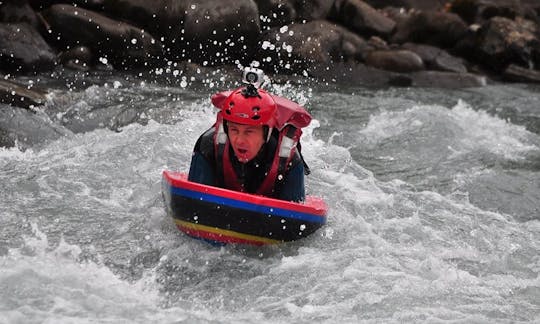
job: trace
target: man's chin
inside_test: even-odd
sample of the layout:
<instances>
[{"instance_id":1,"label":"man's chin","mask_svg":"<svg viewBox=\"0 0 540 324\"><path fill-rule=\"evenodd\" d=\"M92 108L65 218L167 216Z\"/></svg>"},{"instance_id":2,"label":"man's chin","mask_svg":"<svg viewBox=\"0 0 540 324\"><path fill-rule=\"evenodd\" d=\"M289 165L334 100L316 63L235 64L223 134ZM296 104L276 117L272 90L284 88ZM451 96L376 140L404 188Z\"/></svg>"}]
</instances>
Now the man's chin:
<instances>
[{"instance_id":1,"label":"man's chin","mask_svg":"<svg viewBox=\"0 0 540 324\"><path fill-rule=\"evenodd\" d=\"M241 163L246 163L250 161L250 160L247 156L243 155L237 155L237 160Z\"/></svg>"}]
</instances>

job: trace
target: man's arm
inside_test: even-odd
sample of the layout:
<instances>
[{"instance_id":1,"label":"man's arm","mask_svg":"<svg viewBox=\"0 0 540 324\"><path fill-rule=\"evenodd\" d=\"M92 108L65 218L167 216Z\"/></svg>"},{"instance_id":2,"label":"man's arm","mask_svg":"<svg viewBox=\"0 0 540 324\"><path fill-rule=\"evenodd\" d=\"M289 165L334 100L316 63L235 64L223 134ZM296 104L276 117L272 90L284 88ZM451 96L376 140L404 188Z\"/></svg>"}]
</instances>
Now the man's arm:
<instances>
[{"instance_id":1,"label":"man's arm","mask_svg":"<svg viewBox=\"0 0 540 324\"><path fill-rule=\"evenodd\" d=\"M304 168L303 163L298 163L291 169L290 169L284 182L281 186L281 191L278 196L278 200L279 199L296 202L300 202L305 200L304 172Z\"/></svg>"},{"instance_id":2,"label":"man's arm","mask_svg":"<svg viewBox=\"0 0 540 324\"><path fill-rule=\"evenodd\" d=\"M210 164L203 155L199 152L195 151L192 156L190 168L188 178L189 181L195 182L207 185L216 186L216 181L214 171Z\"/></svg>"}]
</instances>

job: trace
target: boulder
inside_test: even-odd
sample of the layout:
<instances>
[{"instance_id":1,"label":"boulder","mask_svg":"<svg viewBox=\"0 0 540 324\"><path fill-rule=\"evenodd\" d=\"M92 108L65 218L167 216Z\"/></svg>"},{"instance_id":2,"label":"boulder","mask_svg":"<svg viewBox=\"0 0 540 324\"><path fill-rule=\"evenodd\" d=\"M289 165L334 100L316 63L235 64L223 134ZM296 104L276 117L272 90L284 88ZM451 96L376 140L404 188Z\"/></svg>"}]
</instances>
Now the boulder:
<instances>
[{"instance_id":1,"label":"boulder","mask_svg":"<svg viewBox=\"0 0 540 324\"><path fill-rule=\"evenodd\" d=\"M6 104L18 107L29 108L33 108L42 105L46 102L46 92L42 90L31 87L29 87L7 80L0 80L0 102Z\"/></svg>"},{"instance_id":2,"label":"boulder","mask_svg":"<svg viewBox=\"0 0 540 324\"><path fill-rule=\"evenodd\" d=\"M487 84L486 78L487 77L469 73L457 73L437 71L421 71L419 72L411 73L410 76L413 80L412 85L418 87L454 88L458 89L460 88L481 87Z\"/></svg>"},{"instance_id":3,"label":"boulder","mask_svg":"<svg viewBox=\"0 0 540 324\"><path fill-rule=\"evenodd\" d=\"M336 0L334 6L331 16L331 18L346 27L364 36L379 35L387 36L392 33L396 25L394 21L386 16L363 1L359 0Z\"/></svg>"},{"instance_id":4,"label":"boulder","mask_svg":"<svg viewBox=\"0 0 540 324\"><path fill-rule=\"evenodd\" d=\"M72 0L68 1L62 0L28 0L29 4L36 10L43 10L55 4L68 3L81 8L96 10L101 11L103 8L104 0Z\"/></svg>"},{"instance_id":5,"label":"boulder","mask_svg":"<svg viewBox=\"0 0 540 324\"><path fill-rule=\"evenodd\" d=\"M331 10L335 0L315 0L311 1L299 0L255 0L261 17L261 24L264 30L274 27L278 27L291 24L293 22L305 22L327 18Z\"/></svg>"},{"instance_id":6,"label":"boulder","mask_svg":"<svg viewBox=\"0 0 540 324\"><path fill-rule=\"evenodd\" d=\"M171 59L185 60L189 59L201 63L216 64L232 62L239 58L250 57L255 49L253 45L260 33L259 13L254 0L223 0L218 2L210 0L189 1L161 0L150 1L136 0L104 0L104 9L107 14L124 19L148 31L164 42L167 57Z\"/></svg>"},{"instance_id":7,"label":"boulder","mask_svg":"<svg viewBox=\"0 0 540 324\"><path fill-rule=\"evenodd\" d=\"M402 45L403 49L409 50L417 54L421 58L425 65L427 70L436 70L460 73L464 73L468 71L464 64L464 60L462 58L456 57L450 54L446 51L442 49L433 46L420 44L410 43L406 43Z\"/></svg>"},{"instance_id":8,"label":"boulder","mask_svg":"<svg viewBox=\"0 0 540 324\"><path fill-rule=\"evenodd\" d=\"M422 59L414 52L407 50L376 50L371 52L366 55L365 59L366 65L374 67L384 70L405 73L423 70L425 68Z\"/></svg>"},{"instance_id":9,"label":"boulder","mask_svg":"<svg viewBox=\"0 0 540 324\"><path fill-rule=\"evenodd\" d=\"M68 68L75 70L82 71L88 71L94 64L96 60L93 54L91 49L85 46L77 46L67 50L59 54L58 58L61 64Z\"/></svg>"},{"instance_id":10,"label":"boulder","mask_svg":"<svg viewBox=\"0 0 540 324\"><path fill-rule=\"evenodd\" d=\"M397 7L397 8L414 9L424 11L439 11L443 9L448 1L449 0L428 0L430 1L422 0L363 0L374 8Z\"/></svg>"},{"instance_id":11,"label":"boulder","mask_svg":"<svg viewBox=\"0 0 540 324\"><path fill-rule=\"evenodd\" d=\"M111 19L95 12L68 5L57 4L44 11L43 15L50 27L50 32L56 44L63 49L68 49L78 46L85 46L91 49L96 55L101 56L116 67L145 66L159 60L162 54L162 44L147 32L129 24Z\"/></svg>"},{"instance_id":12,"label":"boulder","mask_svg":"<svg viewBox=\"0 0 540 324\"><path fill-rule=\"evenodd\" d=\"M188 57L198 58L194 61L216 64L231 63L237 60L244 62L250 62L257 49L253 46L257 41L260 31L259 15L257 7L252 0L222 0L218 2L209 0L200 2L198 6L192 7L186 13L184 27L184 38Z\"/></svg>"},{"instance_id":13,"label":"boulder","mask_svg":"<svg viewBox=\"0 0 540 324\"><path fill-rule=\"evenodd\" d=\"M186 1L164 0L144 1L146 0L104 0L104 13L111 17L115 17L141 28L149 32L159 38L164 37L163 41L166 44L176 41L180 42L183 32L182 33L185 18L189 5Z\"/></svg>"},{"instance_id":14,"label":"boulder","mask_svg":"<svg viewBox=\"0 0 540 324\"><path fill-rule=\"evenodd\" d=\"M37 15L26 0L4 0L0 5L0 22L5 23L18 23L25 22L29 24L33 27L39 30L40 26Z\"/></svg>"},{"instance_id":15,"label":"boulder","mask_svg":"<svg viewBox=\"0 0 540 324\"><path fill-rule=\"evenodd\" d=\"M55 64L55 55L50 47L36 30L32 26L27 23L18 23L14 24L8 23L0 23L0 70L6 72L13 72L20 73L35 72L52 69Z\"/></svg>"},{"instance_id":16,"label":"boulder","mask_svg":"<svg viewBox=\"0 0 540 324\"><path fill-rule=\"evenodd\" d=\"M294 5L294 1L278 0L255 0L260 14L260 21L262 30L268 30L274 27L279 27L290 24L298 19L298 14Z\"/></svg>"},{"instance_id":17,"label":"boulder","mask_svg":"<svg viewBox=\"0 0 540 324\"><path fill-rule=\"evenodd\" d=\"M370 48L364 39L342 27L324 20L319 20L301 24L294 24L280 28L274 28L264 33L259 40L259 50L255 58L261 62L264 68L278 72L299 72L308 71L316 65L327 67L333 63L362 60L364 55Z\"/></svg>"},{"instance_id":18,"label":"boulder","mask_svg":"<svg viewBox=\"0 0 540 324\"><path fill-rule=\"evenodd\" d=\"M520 0L455 0L451 2L450 9L453 12L457 14L470 24L475 23L481 23L496 16L510 18L508 19L513 19L519 16L524 16L525 12Z\"/></svg>"},{"instance_id":19,"label":"boulder","mask_svg":"<svg viewBox=\"0 0 540 324\"><path fill-rule=\"evenodd\" d=\"M515 21L502 17L494 17L487 21L480 29L477 34L476 41L476 49L479 61L490 67L493 71L501 71L505 69L508 64L513 63L522 66L527 67L531 65L533 61L533 51L538 47L539 41L537 37L537 26L532 22L518 17Z\"/></svg>"},{"instance_id":20,"label":"boulder","mask_svg":"<svg viewBox=\"0 0 540 324\"><path fill-rule=\"evenodd\" d=\"M512 64L510 64L505 70L503 74L503 78L508 81L518 82L533 83L540 83L540 71L526 68Z\"/></svg>"},{"instance_id":21,"label":"boulder","mask_svg":"<svg viewBox=\"0 0 540 324\"><path fill-rule=\"evenodd\" d=\"M318 65L313 66L310 71L310 75L325 82L329 82L351 86L379 87L396 86L409 86L412 84L412 80L405 75L389 71L382 70L372 67L367 66L361 63L351 62L340 62L332 64L331 68Z\"/></svg>"},{"instance_id":22,"label":"boulder","mask_svg":"<svg viewBox=\"0 0 540 324\"><path fill-rule=\"evenodd\" d=\"M398 24L396 28L396 32L391 39L395 43L401 44L407 42L422 43L444 48L451 48L463 37L467 34L468 27L462 19L457 15L453 13L439 12L416 12L411 14L409 18Z\"/></svg>"}]
</instances>

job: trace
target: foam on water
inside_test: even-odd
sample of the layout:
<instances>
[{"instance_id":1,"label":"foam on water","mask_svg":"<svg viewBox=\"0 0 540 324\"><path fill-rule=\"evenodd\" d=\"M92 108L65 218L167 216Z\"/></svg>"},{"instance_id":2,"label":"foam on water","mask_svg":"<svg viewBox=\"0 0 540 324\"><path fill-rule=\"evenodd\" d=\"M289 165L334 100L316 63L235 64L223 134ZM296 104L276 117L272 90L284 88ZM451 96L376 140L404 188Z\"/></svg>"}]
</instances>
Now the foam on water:
<instances>
[{"instance_id":1,"label":"foam on water","mask_svg":"<svg viewBox=\"0 0 540 324\"><path fill-rule=\"evenodd\" d=\"M464 197L435 190L421 189L414 183L398 177L382 178L357 161L353 148L365 139L365 148L389 150L381 153L405 163L398 151L427 144L422 139L435 135L451 139L445 144L452 146L442 163L451 164L465 157L472 166L482 167L471 155L480 150L502 159L520 160L538 149L538 138L521 127L473 110L463 102L452 108L417 106L403 111L374 113L365 128L358 131L360 139L347 147L335 144L333 138L317 138L313 133L320 124L316 119L303 135L303 153L313 172L306 180L308 193L324 197L330 208L327 225L307 239L276 247L250 248L235 246L216 248L179 234L166 214L160 194L160 173L165 169L187 171L193 146L199 134L213 124L215 110L198 100L184 104L171 126L150 120L146 126L133 124L115 132L103 129L65 137L32 151L0 150L0 169L4 186L0 191L1 235L0 322L18 323L49 322L165 322L239 322L243 323L372 322L533 322L539 320L540 227L537 220L519 222L506 213L485 209ZM487 172L471 168L456 186L463 190L475 172ZM430 164L440 163L424 155Z\"/></svg>"}]
</instances>

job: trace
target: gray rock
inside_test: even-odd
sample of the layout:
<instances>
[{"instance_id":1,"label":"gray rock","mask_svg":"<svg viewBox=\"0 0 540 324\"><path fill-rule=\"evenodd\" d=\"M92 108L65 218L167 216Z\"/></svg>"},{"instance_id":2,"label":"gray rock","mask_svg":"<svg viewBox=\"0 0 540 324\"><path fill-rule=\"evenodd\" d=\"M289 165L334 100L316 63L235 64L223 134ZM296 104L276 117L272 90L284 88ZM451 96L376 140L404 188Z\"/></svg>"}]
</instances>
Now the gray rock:
<instances>
[{"instance_id":1,"label":"gray rock","mask_svg":"<svg viewBox=\"0 0 540 324\"><path fill-rule=\"evenodd\" d=\"M443 48L451 48L462 38L468 33L468 27L462 19L457 14L442 12L417 12L410 15L409 18L398 24L396 28L396 32L392 37L392 42L400 44L407 42L422 43L432 45Z\"/></svg>"},{"instance_id":2,"label":"gray rock","mask_svg":"<svg viewBox=\"0 0 540 324\"><path fill-rule=\"evenodd\" d=\"M454 0L451 5L451 11L461 16L468 24L477 23L481 23L494 17L498 16L513 19L519 16L523 16L525 12L520 0Z\"/></svg>"},{"instance_id":3,"label":"gray rock","mask_svg":"<svg viewBox=\"0 0 540 324\"><path fill-rule=\"evenodd\" d=\"M371 35L382 35L386 36L392 33L396 25L394 21L370 6L363 1L359 0L336 0L334 6L334 10L332 14L332 18L346 27L362 35L370 36Z\"/></svg>"},{"instance_id":4,"label":"gray rock","mask_svg":"<svg viewBox=\"0 0 540 324\"><path fill-rule=\"evenodd\" d=\"M0 22L7 23L18 23L25 22L29 24L34 28L39 29L40 25L37 15L26 0L3 0L0 6Z\"/></svg>"},{"instance_id":5,"label":"gray rock","mask_svg":"<svg viewBox=\"0 0 540 324\"><path fill-rule=\"evenodd\" d=\"M166 55L169 59L188 60L201 63L205 61L210 64L230 63L237 59L249 57L255 50L254 45L261 31L258 8L253 0L225 0L217 2L212 0L186 1L162 0L149 1L133 0L105 0L104 7L107 14L127 20L151 33L161 40L162 39L165 46Z\"/></svg>"},{"instance_id":6,"label":"gray rock","mask_svg":"<svg viewBox=\"0 0 540 324\"><path fill-rule=\"evenodd\" d=\"M267 29L274 27L278 27L291 24L293 22L300 22L324 19L328 17L334 3L334 0L315 0L311 1L299 0L254 0L258 7L258 10L263 19L261 19L261 25L269 28L262 28Z\"/></svg>"},{"instance_id":7,"label":"gray rock","mask_svg":"<svg viewBox=\"0 0 540 324\"><path fill-rule=\"evenodd\" d=\"M263 34L259 40L261 50L257 54L256 58L262 63L266 69L274 69L278 71L302 73L305 69L308 73L315 65L328 66L333 63L360 60L370 47L364 39L342 27L324 20L320 20L301 24L294 24L281 28L275 28Z\"/></svg>"},{"instance_id":8,"label":"gray rock","mask_svg":"<svg viewBox=\"0 0 540 324\"><path fill-rule=\"evenodd\" d=\"M43 90L24 86L14 82L6 80L0 80L0 102L14 106L26 108L33 108L37 106L43 105L46 101L46 92Z\"/></svg>"},{"instance_id":9,"label":"gray rock","mask_svg":"<svg viewBox=\"0 0 540 324\"><path fill-rule=\"evenodd\" d=\"M27 23L18 23L14 24L8 23L0 23L0 70L7 72L34 72L38 71L49 70L53 68L55 64L55 55L50 47L36 30Z\"/></svg>"},{"instance_id":10,"label":"gray rock","mask_svg":"<svg viewBox=\"0 0 540 324\"><path fill-rule=\"evenodd\" d=\"M52 35L57 44L63 48L67 49L79 46L86 46L98 55L105 57L116 67L142 66L151 64L160 59L162 52L161 42L145 31L129 24L111 19L95 12L68 5L57 4L42 12L44 17L50 26Z\"/></svg>"},{"instance_id":11,"label":"gray rock","mask_svg":"<svg viewBox=\"0 0 540 324\"><path fill-rule=\"evenodd\" d=\"M525 68L512 64L510 64L505 70L503 74L504 79L508 81L518 82L535 83L540 83L540 71Z\"/></svg>"},{"instance_id":12,"label":"gray rock","mask_svg":"<svg viewBox=\"0 0 540 324\"><path fill-rule=\"evenodd\" d=\"M438 11L444 8L448 1L449 0L428 0L430 1L422 0L366 0L364 1L376 8L382 8L390 6L394 7L410 9L415 9L425 11Z\"/></svg>"},{"instance_id":13,"label":"gray rock","mask_svg":"<svg viewBox=\"0 0 540 324\"><path fill-rule=\"evenodd\" d=\"M340 62L338 63L334 63L331 67L319 65L313 67L310 71L311 75L316 78L325 82L357 86L373 87L400 86L410 86L413 82L408 76L393 72L381 70L376 68L370 67L360 63L350 62Z\"/></svg>"},{"instance_id":14,"label":"gray rock","mask_svg":"<svg viewBox=\"0 0 540 324\"><path fill-rule=\"evenodd\" d=\"M424 65L422 59L414 52L407 50L378 50L370 52L365 58L365 63L370 66L385 70L404 73L424 70Z\"/></svg>"},{"instance_id":15,"label":"gray rock","mask_svg":"<svg viewBox=\"0 0 540 324\"><path fill-rule=\"evenodd\" d=\"M59 54L59 60L64 66L74 70L83 71L88 71L92 65L93 66L95 62L95 58L93 54L91 49L85 46L77 46Z\"/></svg>"},{"instance_id":16,"label":"gray rock","mask_svg":"<svg viewBox=\"0 0 540 324\"><path fill-rule=\"evenodd\" d=\"M463 59L450 55L447 51L433 46L420 44L408 43L404 43L401 48L409 50L420 56L426 67L428 69L452 72L461 73L467 72L467 68L465 67Z\"/></svg>"},{"instance_id":17,"label":"gray rock","mask_svg":"<svg viewBox=\"0 0 540 324\"><path fill-rule=\"evenodd\" d=\"M513 20L501 17L494 17L485 23L481 28L477 34L476 41L476 48L479 60L496 71L505 69L508 64L512 63L527 67L532 63L534 49L538 48L539 40L536 35L538 31L536 24L530 21L520 18Z\"/></svg>"},{"instance_id":18,"label":"gray rock","mask_svg":"<svg viewBox=\"0 0 540 324\"><path fill-rule=\"evenodd\" d=\"M248 61L257 50L254 46L260 33L259 15L257 7L252 0L222 0L218 2L212 1L200 1L198 5L189 9L186 14L184 25L184 37L188 57L198 58L194 61L205 61L218 64L232 62L236 59Z\"/></svg>"}]
</instances>

